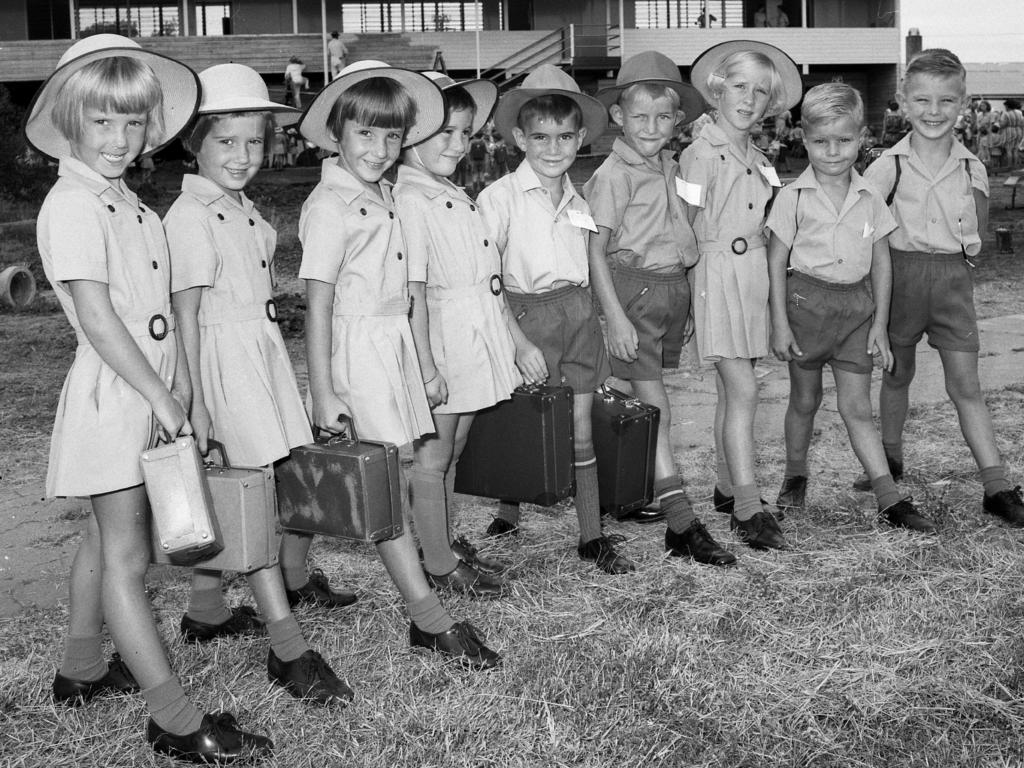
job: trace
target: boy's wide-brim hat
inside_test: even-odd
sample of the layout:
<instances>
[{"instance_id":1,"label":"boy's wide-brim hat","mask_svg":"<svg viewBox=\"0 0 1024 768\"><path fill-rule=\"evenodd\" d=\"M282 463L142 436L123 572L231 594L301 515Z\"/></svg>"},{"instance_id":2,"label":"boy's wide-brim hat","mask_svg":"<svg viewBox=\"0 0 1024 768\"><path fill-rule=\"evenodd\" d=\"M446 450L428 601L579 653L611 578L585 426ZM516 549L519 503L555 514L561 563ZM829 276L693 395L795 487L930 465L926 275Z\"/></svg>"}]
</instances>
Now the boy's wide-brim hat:
<instances>
[{"instance_id":1,"label":"boy's wide-brim hat","mask_svg":"<svg viewBox=\"0 0 1024 768\"><path fill-rule=\"evenodd\" d=\"M446 116L446 108L442 91L431 80L418 72L392 67L383 61L363 60L352 64L342 69L338 76L316 95L300 119L299 131L305 138L319 147L332 152L337 150L337 137L333 136L326 122L336 101L346 90L363 81L374 78L387 78L395 81L405 88L416 106L416 118L414 123L407 128L403 142L403 147L418 143L431 136L443 127Z\"/></svg>"},{"instance_id":2,"label":"boy's wide-brim hat","mask_svg":"<svg viewBox=\"0 0 1024 768\"><path fill-rule=\"evenodd\" d=\"M498 98L498 88L494 83L488 80L480 79L457 81L442 72L428 71L422 73L444 92L455 87L460 87L466 90L475 105L475 113L470 135L474 135L481 130L491 116Z\"/></svg>"},{"instance_id":3,"label":"boy's wide-brim hat","mask_svg":"<svg viewBox=\"0 0 1024 768\"><path fill-rule=\"evenodd\" d=\"M546 95L562 95L576 102L582 112L583 124L587 132L585 141L589 143L599 137L607 128L608 116L606 106L593 97L583 94L575 80L560 68L550 64L543 64L527 76L519 87L508 92L500 98L494 117L495 126L503 136L511 136L513 128L517 127L519 112L523 105L532 99Z\"/></svg>"},{"instance_id":4,"label":"boy's wide-brim hat","mask_svg":"<svg viewBox=\"0 0 1024 768\"><path fill-rule=\"evenodd\" d=\"M301 111L296 109L270 100L268 88L260 75L254 70L246 65L234 63L214 65L200 72L199 77L202 89L202 96L198 111L199 115L208 114L256 112L272 112L276 125L284 127L294 124L301 116Z\"/></svg>"},{"instance_id":5,"label":"boy's wide-brim hat","mask_svg":"<svg viewBox=\"0 0 1024 768\"><path fill-rule=\"evenodd\" d=\"M196 113L200 98L200 85L196 73L186 65L163 55L144 49L134 40L116 34L97 34L82 39L70 47L59 60L57 68L44 83L36 94L27 114L24 127L26 139L33 148L54 160L71 153L70 142L52 120L52 110L57 96L70 77L88 64L103 59L122 56L136 59L146 64L153 70L163 92L163 106L162 111L164 130L158 135L150 133L142 153L151 153L168 144L190 123Z\"/></svg>"},{"instance_id":6,"label":"boy's wide-brim hat","mask_svg":"<svg viewBox=\"0 0 1024 768\"><path fill-rule=\"evenodd\" d=\"M746 40L734 40L715 45L701 53L693 63L690 72L691 83L709 103L714 104L714 97L707 85L708 76L717 70L723 61L735 52L752 51L762 54L771 60L781 79L785 94L782 100L784 109L790 109L802 99L802 82L799 70L794 61L783 51L775 46L763 42Z\"/></svg>"},{"instance_id":7,"label":"boy's wide-brim hat","mask_svg":"<svg viewBox=\"0 0 1024 768\"><path fill-rule=\"evenodd\" d=\"M662 53L655 51L645 51L629 58L622 65L619 71L616 84L599 90L595 97L608 108L615 104L624 90L635 84L648 83L658 86L664 86L675 90L680 99L680 108L685 114L683 124L689 123L702 114L705 108L704 100L693 86L683 81L678 68L674 62Z\"/></svg>"}]
</instances>

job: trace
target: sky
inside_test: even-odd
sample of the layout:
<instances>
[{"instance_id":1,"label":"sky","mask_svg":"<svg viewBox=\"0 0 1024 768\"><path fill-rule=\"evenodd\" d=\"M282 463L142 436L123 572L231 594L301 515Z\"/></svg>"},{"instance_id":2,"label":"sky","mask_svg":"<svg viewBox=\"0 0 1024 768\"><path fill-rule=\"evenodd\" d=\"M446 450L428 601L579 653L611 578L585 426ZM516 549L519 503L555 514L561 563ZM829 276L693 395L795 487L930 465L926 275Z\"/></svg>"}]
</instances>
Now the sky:
<instances>
[{"instance_id":1,"label":"sky","mask_svg":"<svg viewBox=\"0 0 1024 768\"><path fill-rule=\"evenodd\" d=\"M904 38L910 28L917 27L922 35L924 47L942 47L951 49L963 62L1024 62L1024 0L900 0L901 17L900 24Z\"/></svg>"}]
</instances>

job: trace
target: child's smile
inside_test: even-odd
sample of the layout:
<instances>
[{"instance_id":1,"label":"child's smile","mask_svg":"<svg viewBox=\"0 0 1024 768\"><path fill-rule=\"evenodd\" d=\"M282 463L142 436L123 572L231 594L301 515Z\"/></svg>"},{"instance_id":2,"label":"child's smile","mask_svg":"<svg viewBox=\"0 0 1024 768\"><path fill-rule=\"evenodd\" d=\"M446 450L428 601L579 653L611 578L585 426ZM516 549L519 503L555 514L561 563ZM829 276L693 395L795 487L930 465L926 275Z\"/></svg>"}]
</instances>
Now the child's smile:
<instances>
[{"instance_id":1,"label":"child's smile","mask_svg":"<svg viewBox=\"0 0 1024 768\"><path fill-rule=\"evenodd\" d=\"M71 154L105 178L114 180L121 177L145 146L148 115L144 113L123 114L103 109L90 108L85 110L82 130L77 139L71 141Z\"/></svg>"},{"instance_id":2,"label":"child's smile","mask_svg":"<svg viewBox=\"0 0 1024 768\"><path fill-rule=\"evenodd\" d=\"M525 130L516 127L513 132L516 142L525 155L526 160L538 176L551 180L561 179L562 175L572 166L586 133L585 128L578 128L572 118L561 121L543 117L533 117L527 121Z\"/></svg>"},{"instance_id":3,"label":"child's smile","mask_svg":"<svg viewBox=\"0 0 1024 768\"><path fill-rule=\"evenodd\" d=\"M196 157L200 175L212 181L238 201L240 192L259 170L263 161L266 117L260 112L248 115L219 119L204 138Z\"/></svg>"},{"instance_id":4,"label":"child's smile","mask_svg":"<svg viewBox=\"0 0 1024 768\"><path fill-rule=\"evenodd\" d=\"M748 65L734 71L726 78L721 91L716 100L719 113L718 124L731 135L745 135L764 118L770 98L771 75L765 68L755 65Z\"/></svg>"},{"instance_id":5,"label":"child's smile","mask_svg":"<svg viewBox=\"0 0 1024 768\"><path fill-rule=\"evenodd\" d=\"M345 168L366 184L376 184L399 157L405 129L390 127L380 127L364 125L353 120L345 120L342 129L342 135L338 137L339 165Z\"/></svg>"},{"instance_id":6,"label":"child's smile","mask_svg":"<svg viewBox=\"0 0 1024 768\"><path fill-rule=\"evenodd\" d=\"M847 173L857 160L860 147L861 128L848 114L827 123L806 126L804 142L810 162L816 174L835 177L841 176Z\"/></svg>"},{"instance_id":7,"label":"child's smile","mask_svg":"<svg viewBox=\"0 0 1024 768\"><path fill-rule=\"evenodd\" d=\"M951 134L964 100L964 86L963 79L959 77L941 77L925 74L915 74L905 83L903 92L896 95L916 134L928 139L938 139Z\"/></svg>"},{"instance_id":8,"label":"child's smile","mask_svg":"<svg viewBox=\"0 0 1024 768\"><path fill-rule=\"evenodd\" d=\"M644 158L656 157L672 137L680 115L668 96L653 98L647 93L641 92L634 95L621 105L613 105L611 112L614 121L622 127L625 141Z\"/></svg>"}]
</instances>

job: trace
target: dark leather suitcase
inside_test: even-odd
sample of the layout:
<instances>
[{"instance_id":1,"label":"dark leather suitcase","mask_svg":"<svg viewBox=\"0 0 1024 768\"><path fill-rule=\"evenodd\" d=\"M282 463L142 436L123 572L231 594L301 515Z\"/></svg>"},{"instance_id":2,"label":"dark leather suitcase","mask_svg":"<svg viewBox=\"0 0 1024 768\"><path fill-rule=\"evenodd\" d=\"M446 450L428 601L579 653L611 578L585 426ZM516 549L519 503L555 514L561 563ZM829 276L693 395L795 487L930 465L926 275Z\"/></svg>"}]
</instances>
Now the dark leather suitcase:
<instances>
[{"instance_id":1,"label":"dark leather suitcase","mask_svg":"<svg viewBox=\"0 0 1024 768\"><path fill-rule=\"evenodd\" d=\"M275 467L279 518L283 529L363 541L376 542L398 537L403 531L403 511L398 449L394 444L359 439L349 426L350 438L343 436L318 436L314 443L291 450L290 456Z\"/></svg>"},{"instance_id":2,"label":"dark leather suitcase","mask_svg":"<svg viewBox=\"0 0 1024 768\"><path fill-rule=\"evenodd\" d=\"M280 545L280 528L277 520L273 469L268 467L230 467L222 445L211 440L212 449L220 453L220 464L206 463L203 469L223 550L212 557L197 563L200 567L215 570L228 570L246 573L277 564ZM181 564L178 560L164 551L153 528L153 563Z\"/></svg>"},{"instance_id":3,"label":"dark leather suitcase","mask_svg":"<svg viewBox=\"0 0 1024 768\"><path fill-rule=\"evenodd\" d=\"M549 506L575 494L573 423L573 394L570 387L517 387L510 399L479 412L475 418L456 468L455 491L465 494Z\"/></svg>"},{"instance_id":4,"label":"dark leather suitcase","mask_svg":"<svg viewBox=\"0 0 1024 768\"><path fill-rule=\"evenodd\" d=\"M595 394L592 410L592 426L594 447L597 463L600 504L603 512L618 517L645 506L652 501L660 410L610 387L605 386Z\"/></svg>"}]
</instances>

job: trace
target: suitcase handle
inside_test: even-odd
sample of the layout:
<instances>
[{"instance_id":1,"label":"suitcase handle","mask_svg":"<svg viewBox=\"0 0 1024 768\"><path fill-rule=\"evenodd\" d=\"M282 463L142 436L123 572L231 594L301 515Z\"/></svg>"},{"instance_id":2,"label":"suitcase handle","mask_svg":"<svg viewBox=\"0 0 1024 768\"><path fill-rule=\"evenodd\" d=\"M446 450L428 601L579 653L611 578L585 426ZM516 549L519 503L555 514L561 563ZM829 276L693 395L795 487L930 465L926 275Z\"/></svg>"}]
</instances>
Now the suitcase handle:
<instances>
[{"instance_id":1,"label":"suitcase handle","mask_svg":"<svg viewBox=\"0 0 1024 768\"><path fill-rule=\"evenodd\" d=\"M354 423L350 415L346 414L339 414L337 420L344 423L343 430L343 434L347 432L347 436L327 434L326 438L323 436L326 431L318 427L315 428L318 442L324 443L329 445L343 442L355 444L360 442L358 435L355 430Z\"/></svg>"},{"instance_id":2,"label":"suitcase handle","mask_svg":"<svg viewBox=\"0 0 1024 768\"><path fill-rule=\"evenodd\" d=\"M210 457L213 451L217 451L220 458L220 462L219 466L230 468L231 466L226 449L223 443L218 440L212 438L208 438L207 443L207 455L204 459L204 464L213 467L214 463Z\"/></svg>"},{"instance_id":3,"label":"suitcase handle","mask_svg":"<svg viewBox=\"0 0 1024 768\"><path fill-rule=\"evenodd\" d=\"M615 400L622 400L624 407L631 408L636 408L643 405L642 401L634 396L627 395L619 390L612 387L606 384L602 384L599 390L606 402L612 402Z\"/></svg>"}]
</instances>

